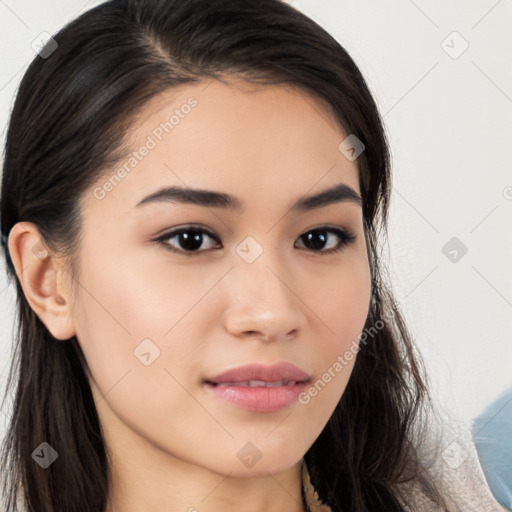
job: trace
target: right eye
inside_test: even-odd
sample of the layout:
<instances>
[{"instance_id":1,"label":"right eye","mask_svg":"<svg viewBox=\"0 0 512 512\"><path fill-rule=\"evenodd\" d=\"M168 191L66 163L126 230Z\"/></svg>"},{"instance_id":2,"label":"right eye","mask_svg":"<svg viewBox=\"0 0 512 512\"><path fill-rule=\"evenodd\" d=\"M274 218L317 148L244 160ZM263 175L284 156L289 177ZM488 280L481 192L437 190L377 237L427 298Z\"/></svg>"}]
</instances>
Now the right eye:
<instances>
[{"instance_id":1,"label":"right eye","mask_svg":"<svg viewBox=\"0 0 512 512\"><path fill-rule=\"evenodd\" d=\"M174 229L165 233L154 240L156 242L164 245L170 251L188 256L192 256L211 249L216 246L210 242L210 246L205 249L199 250L203 245L206 237L220 245L220 239L216 234L204 228L190 226ZM174 245L169 242L174 239L175 240Z\"/></svg>"}]
</instances>

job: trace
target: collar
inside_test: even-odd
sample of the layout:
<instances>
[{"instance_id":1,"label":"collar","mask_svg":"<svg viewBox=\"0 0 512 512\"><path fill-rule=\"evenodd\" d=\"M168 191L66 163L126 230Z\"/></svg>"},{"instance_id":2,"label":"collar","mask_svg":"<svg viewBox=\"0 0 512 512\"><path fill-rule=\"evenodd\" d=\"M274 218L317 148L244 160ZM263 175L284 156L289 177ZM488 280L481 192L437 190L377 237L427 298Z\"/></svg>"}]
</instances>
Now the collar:
<instances>
[{"instance_id":1,"label":"collar","mask_svg":"<svg viewBox=\"0 0 512 512\"><path fill-rule=\"evenodd\" d=\"M323 504L313 486L311 482L309 473L305 459L303 457L302 464L302 474L303 496L304 502L306 505L308 512L332 512L332 509L328 505Z\"/></svg>"}]
</instances>

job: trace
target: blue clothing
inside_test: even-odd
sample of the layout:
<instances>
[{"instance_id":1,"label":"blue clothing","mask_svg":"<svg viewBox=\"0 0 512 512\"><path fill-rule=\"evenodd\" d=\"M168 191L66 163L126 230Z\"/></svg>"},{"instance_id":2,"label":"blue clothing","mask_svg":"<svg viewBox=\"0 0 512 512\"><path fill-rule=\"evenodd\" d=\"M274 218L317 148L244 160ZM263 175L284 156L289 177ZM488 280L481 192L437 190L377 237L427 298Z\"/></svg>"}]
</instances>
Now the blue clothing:
<instances>
[{"instance_id":1,"label":"blue clothing","mask_svg":"<svg viewBox=\"0 0 512 512\"><path fill-rule=\"evenodd\" d=\"M482 468L490 488L497 501L503 506L512 510L512 386L481 413L474 421L472 428L472 433Z\"/></svg>"}]
</instances>

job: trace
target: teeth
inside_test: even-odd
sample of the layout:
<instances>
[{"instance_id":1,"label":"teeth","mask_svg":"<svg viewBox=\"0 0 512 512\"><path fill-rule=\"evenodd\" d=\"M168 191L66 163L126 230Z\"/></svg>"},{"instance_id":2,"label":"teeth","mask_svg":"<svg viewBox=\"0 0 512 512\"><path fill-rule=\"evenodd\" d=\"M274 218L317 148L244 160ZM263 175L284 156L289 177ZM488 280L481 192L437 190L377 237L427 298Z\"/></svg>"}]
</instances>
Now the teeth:
<instances>
[{"instance_id":1,"label":"teeth","mask_svg":"<svg viewBox=\"0 0 512 512\"><path fill-rule=\"evenodd\" d=\"M256 380L252 380L248 382L250 388L251 387L261 387L266 385L265 381Z\"/></svg>"},{"instance_id":2,"label":"teeth","mask_svg":"<svg viewBox=\"0 0 512 512\"><path fill-rule=\"evenodd\" d=\"M262 384L266 387L276 387L286 385L284 384L288 381L278 380L280 381L269 382Z\"/></svg>"},{"instance_id":3,"label":"teeth","mask_svg":"<svg viewBox=\"0 0 512 512\"><path fill-rule=\"evenodd\" d=\"M270 387L291 386L295 385L297 381L290 381L282 380L270 382L266 382L261 380L249 380L251 381L237 382L232 382L218 383L217 386L224 387L230 386L249 387Z\"/></svg>"}]
</instances>

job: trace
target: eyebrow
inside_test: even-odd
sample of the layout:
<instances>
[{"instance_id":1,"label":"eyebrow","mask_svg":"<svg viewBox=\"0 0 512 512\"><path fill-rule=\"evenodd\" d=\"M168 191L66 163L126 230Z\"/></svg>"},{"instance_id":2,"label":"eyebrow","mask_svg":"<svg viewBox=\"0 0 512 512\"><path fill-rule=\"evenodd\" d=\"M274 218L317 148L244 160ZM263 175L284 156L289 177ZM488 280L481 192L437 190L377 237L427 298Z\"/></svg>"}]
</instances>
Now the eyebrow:
<instances>
[{"instance_id":1,"label":"eyebrow","mask_svg":"<svg viewBox=\"0 0 512 512\"><path fill-rule=\"evenodd\" d=\"M231 209L239 212L243 212L244 208L241 202L234 196L224 193L207 190L186 188L171 186L156 191L141 200L135 207L139 207L145 204L157 202L175 202L187 204L194 204L200 206L212 208L222 208ZM335 203L346 202L351 202L361 206L362 200L358 193L352 188L345 184L341 183L314 195L300 197L291 207L291 210L297 212L305 212L321 208Z\"/></svg>"}]
</instances>

